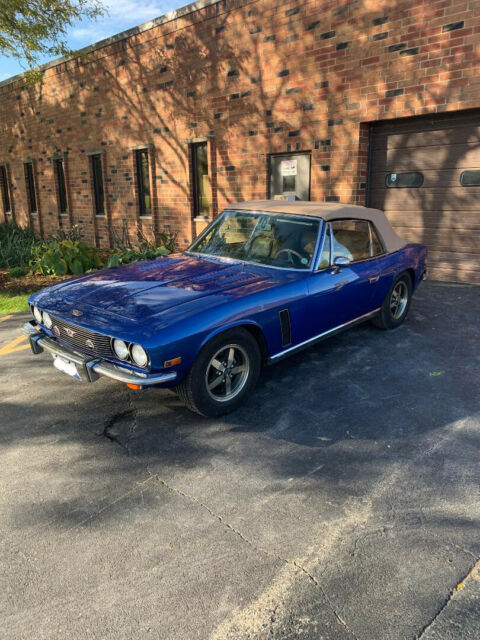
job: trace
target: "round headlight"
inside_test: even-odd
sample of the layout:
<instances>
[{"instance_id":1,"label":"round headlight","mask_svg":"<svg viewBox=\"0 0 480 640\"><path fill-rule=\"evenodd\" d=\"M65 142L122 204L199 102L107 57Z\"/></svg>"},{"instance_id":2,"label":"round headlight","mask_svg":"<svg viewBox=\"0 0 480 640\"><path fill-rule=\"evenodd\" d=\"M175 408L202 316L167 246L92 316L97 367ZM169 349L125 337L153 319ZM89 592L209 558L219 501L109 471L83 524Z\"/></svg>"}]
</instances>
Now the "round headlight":
<instances>
[{"instance_id":1,"label":"round headlight","mask_svg":"<svg viewBox=\"0 0 480 640\"><path fill-rule=\"evenodd\" d=\"M43 312L43 323L47 328L51 329L53 325L53 322L51 317L47 312Z\"/></svg>"},{"instance_id":2,"label":"round headlight","mask_svg":"<svg viewBox=\"0 0 480 640\"><path fill-rule=\"evenodd\" d=\"M113 342L113 347L114 351L118 358L122 360L126 360L129 356L129 352L127 344L122 340L118 339L114 339Z\"/></svg>"},{"instance_id":3,"label":"round headlight","mask_svg":"<svg viewBox=\"0 0 480 640\"><path fill-rule=\"evenodd\" d=\"M43 324L43 318L42 313L38 307L34 306L33 309L33 313L35 318L38 323Z\"/></svg>"},{"instance_id":4,"label":"round headlight","mask_svg":"<svg viewBox=\"0 0 480 640\"><path fill-rule=\"evenodd\" d=\"M133 344L131 347L131 355L132 359L137 365L141 367L145 367L148 363L148 356L145 350L139 345Z\"/></svg>"}]
</instances>

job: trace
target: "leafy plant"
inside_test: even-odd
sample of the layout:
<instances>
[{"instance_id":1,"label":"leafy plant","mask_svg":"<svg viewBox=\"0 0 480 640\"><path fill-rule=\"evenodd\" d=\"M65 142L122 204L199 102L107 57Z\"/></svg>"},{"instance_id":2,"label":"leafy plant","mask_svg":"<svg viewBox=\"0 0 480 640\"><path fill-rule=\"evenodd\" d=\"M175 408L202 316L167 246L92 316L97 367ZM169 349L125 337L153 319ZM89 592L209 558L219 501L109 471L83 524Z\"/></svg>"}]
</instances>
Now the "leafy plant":
<instances>
[{"instance_id":1,"label":"leafy plant","mask_svg":"<svg viewBox=\"0 0 480 640\"><path fill-rule=\"evenodd\" d=\"M70 273L78 275L101 266L100 260L94 249L84 242L67 240L54 240L50 242L44 242L40 244L35 248L31 265L32 273L40 273L44 275L64 275Z\"/></svg>"},{"instance_id":2,"label":"leafy plant","mask_svg":"<svg viewBox=\"0 0 480 640\"><path fill-rule=\"evenodd\" d=\"M36 244L34 233L32 227L23 227L14 222L5 222L0 224L0 267L5 267L9 268L18 267L27 267L32 257L32 252Z\"/></svg>"},{"instance_id":3,"label":"leafy plant","mask_svg":"<svg viewBox=\"0 0 480 640\"><path fill-rule=\"evenodd\" d=\"M142 260L153 259L158 257L167 255L175 250L176 240L176 234L168 232L160 233L153 239L149 239L143 232L139 226L136 229L136 242L132 242L130 235L129 228L127 220L123 220L121 234L113 229L112 234L115 248L112 254L110 255L106 264L107 267L114 267Z\"/></svg>"},{"instance_id":4,"label":"leafy plant","mask_svg":"<svg viewBox=\"0 0 480 640\"><path fill-rule=\"evenodd\" d=\"M14 267L10 269L8 273L10 277L14 278L18 278L22 277L27 274L26 273L26 269L22 267Z\"/></svg>"},{"instance_id":5,"label":"leafy plant","mask_svg":"<svg viewBox=\"0 0 480 640\"><path fill-rule=\"evenodd\" d=\"M62 229L58 229L52 239L60 242L66 240L75 241L81 241L84 235L82 226L78 224L74 224L72 227L66 230Z\"/></svg>"},{"instance_id":6,"label":"leafy plant","mask_svg":"<svg viewBox=\"0 0 480 640\"><path fill-rule=\"evenodd\" d=\"M154 249L137 249L129 249L117 251L109 256L106 266L109 267L114 267L142 260L153 259L162 256L168 255L170 252L164 247L158 247Z\"/></svg>"}]
</instances>

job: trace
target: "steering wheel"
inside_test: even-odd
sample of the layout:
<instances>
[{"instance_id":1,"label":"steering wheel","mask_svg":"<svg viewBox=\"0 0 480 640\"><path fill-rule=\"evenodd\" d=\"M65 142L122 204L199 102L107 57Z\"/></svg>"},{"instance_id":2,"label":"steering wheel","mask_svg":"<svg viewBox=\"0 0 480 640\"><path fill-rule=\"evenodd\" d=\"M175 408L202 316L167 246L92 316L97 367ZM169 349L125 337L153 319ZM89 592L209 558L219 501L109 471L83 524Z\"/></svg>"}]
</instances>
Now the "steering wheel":
<instances>
[{"instance_id":1,"label":"steering wheel","mask_svg":"<svg viewBox=\"0 0 480 640\"><path fill-rule=\"evenodd\" d=\"M303 256L298 252L292 249L288 248L283 248L278 251L274 257L274 259L276 259L284 252L288 254L288 258L292 265L294 262L291 256L295 256L302 264L303 259L304 261L304 256Z\"/></svg>"}]
</instances>

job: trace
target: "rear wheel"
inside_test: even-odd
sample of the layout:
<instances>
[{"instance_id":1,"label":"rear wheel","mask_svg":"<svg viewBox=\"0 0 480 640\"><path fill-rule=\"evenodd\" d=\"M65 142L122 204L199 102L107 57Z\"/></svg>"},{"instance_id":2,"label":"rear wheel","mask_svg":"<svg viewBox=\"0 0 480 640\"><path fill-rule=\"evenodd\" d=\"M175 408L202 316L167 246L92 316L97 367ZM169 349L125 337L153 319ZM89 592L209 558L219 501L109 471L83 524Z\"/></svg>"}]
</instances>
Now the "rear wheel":
<instances>
[{"instance_id":1,"label":"rear wheel","mask_svg":"<svg viewBox=\"0 0 480 640\"><path fill-rule=\"evenodd\" d=\"M411 301L412 291L412 283L409 275L406 273L398 277L393 284L381 307L379 314L373 319L373 323L378 327L384 329L393 329L401 325L405 319L408 313Z\"/></svg>"},{"instance_id":2,"label":"rear wheel","mask_svg":"<svg viewBox=\"0 0 480 640\"><path fill-rule=\"evenodd\" d=\"M253 389L260 373L261 361L260 351L257 343L253 336L245 329L239 328L224 333L211 340L200 352L185 379L176 389L179 396L190 410L205 416L219 416L230 412L237 408Z\"/></svg>"}]
</instances>

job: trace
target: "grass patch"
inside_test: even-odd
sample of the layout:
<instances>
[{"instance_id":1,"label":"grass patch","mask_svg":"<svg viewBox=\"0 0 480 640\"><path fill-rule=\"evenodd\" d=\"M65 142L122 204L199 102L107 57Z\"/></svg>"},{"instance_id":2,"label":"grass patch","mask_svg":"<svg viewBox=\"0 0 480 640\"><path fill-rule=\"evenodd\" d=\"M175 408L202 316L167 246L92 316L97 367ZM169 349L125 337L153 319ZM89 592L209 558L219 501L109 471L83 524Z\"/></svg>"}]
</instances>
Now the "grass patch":
<instances>
[{"instance_id":1,"label":"grass patch","mask_svg":"<svg viewBox=\"0 0 480 640\"><path fill-rule=\"evenodd\" d=\"M0 292L0 315L13 313L18 312L24 312L29 310L27 299L31 294L31 292L22 294L6 292Z\"/></svg>"}]
</instances>

